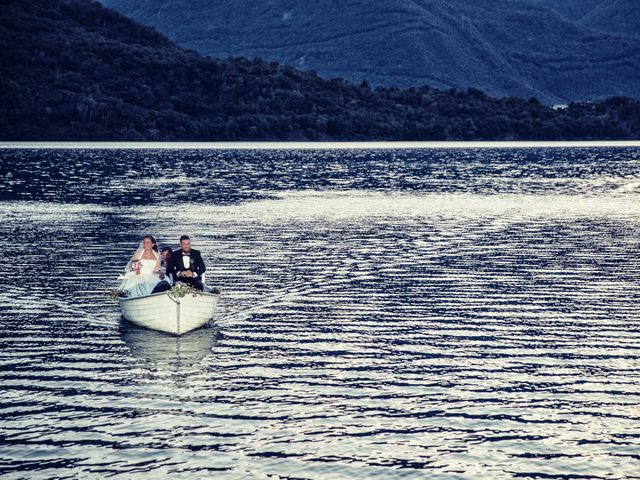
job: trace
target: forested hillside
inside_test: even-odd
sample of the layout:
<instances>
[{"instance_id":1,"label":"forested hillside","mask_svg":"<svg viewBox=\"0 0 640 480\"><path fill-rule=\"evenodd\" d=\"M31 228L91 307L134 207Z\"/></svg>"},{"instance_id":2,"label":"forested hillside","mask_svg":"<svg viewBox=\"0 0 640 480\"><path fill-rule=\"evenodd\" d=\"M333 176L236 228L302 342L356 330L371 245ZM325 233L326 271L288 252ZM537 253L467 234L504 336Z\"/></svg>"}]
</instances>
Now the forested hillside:
<instances>
[{"instance_id":1,"label":"forested hillside","mask_svg":"<svg viewBox=\"0 0 640 480\"><path fill-rule=\"evenodd\" d=\"M491 98L478 89L440 90L425 86L410 89L372 88L368 83L354 84L340 79L326 80L313 73L263 61L240 58L222 60L206 58L175 45L159 33L88 0L6 0L0 9L0 61L3 67L0 83L0 139L5 140L240 140L292 139L379 140L503 139L571 139L640 138L640 103L618 96L599 103L576 103L561 111L550 108L533 99Z\"/></svg>"}]
</instances>

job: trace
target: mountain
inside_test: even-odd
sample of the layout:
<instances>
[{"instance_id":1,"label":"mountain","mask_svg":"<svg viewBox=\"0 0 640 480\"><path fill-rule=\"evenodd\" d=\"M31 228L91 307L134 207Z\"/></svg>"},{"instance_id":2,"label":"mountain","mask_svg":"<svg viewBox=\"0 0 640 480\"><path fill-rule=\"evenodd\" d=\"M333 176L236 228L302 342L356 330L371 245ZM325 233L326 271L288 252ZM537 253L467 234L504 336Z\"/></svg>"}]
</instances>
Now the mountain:
<instances>
[{"instance_id":1,"label":"mountain","mask_svg":"<svg viewBox=\"0 0 640 480\"><path fill-rule=\"evenodd\" d=\"M603 1L599 5L592 9L581 19L581 23L592 28L603 31L640 38L640 3L636 0L613 0L611 1Z\"/></svg>"},{"instance_id":2,"label":"mountain","mask_svg":"<svg viewBox=\"0 0 640 480\"><path fill-rule=\"evenodd\" d=\"M617 36L640 37L640 3L636 0L538 0L539 4L544 6L587 28Z\"/></svg>"},{"instance_id":3,"label":"mountain","mask_svg":"<svg viewBox=\"0 0 640 480\"><path fill-rule=\"evenodd\" d=\"M555 11L571 20L579 22L581 18L604 2L608 2L610 0L538 0L534 2L541 6Z\"/></svg>"},{"instance_id":4,"label":"mountain","mask_svg":"<svg viewBox=\"0 0 640 480\"><path fill-rule=\"evenodd\" d=\"M0 140L262 140L266 139L375 140L514 139L607 139L640 138L640 102L622 97L612 97L600 103L572 103L565 109L548 108L533 98L527 100L515 98L494 99L474 87L466 90L440 90L425 86L418 89L372 88L366 82L356 85L341 79L325 80L316 74L265 61L234 58L223 60L202 57L197 53L178 46L148 26L143 26L95 2L84 0L4 0L0 8L0 63L4 66L0 79Z\"/></svg>"},{"instance_id":5,"label":"mountain","mask_svg":"<svg viewBox=\"0 0 640 480\"><path fill-rule=\"evenodd\" d=\"M169 0L103 0L104 4L140 22L153 26L178 43L206 55L225 58L229 56L257 57L315 71L327 78L338 76L356 82L366 79L371 83L404 88L426 84L439 88L479 88L494 96L534 96L548 104L603 98L610 95L624 95L640 98L640 77L635 74L640 66L640 39L629 34L639 21L637 0L360 0L317 0L313 1L275 0L199 0L188 2ZM621 22L619 27L607 27L608 18Z\"/></svg>"}]
</instances>

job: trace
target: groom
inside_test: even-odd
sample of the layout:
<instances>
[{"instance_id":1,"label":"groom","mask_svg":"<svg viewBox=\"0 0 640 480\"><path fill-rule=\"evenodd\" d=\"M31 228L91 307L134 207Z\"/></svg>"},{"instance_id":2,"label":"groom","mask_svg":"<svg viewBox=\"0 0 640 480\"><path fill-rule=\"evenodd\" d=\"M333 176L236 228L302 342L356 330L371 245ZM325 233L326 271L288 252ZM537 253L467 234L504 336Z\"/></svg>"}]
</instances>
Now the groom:
<instances>
[{"instance_id":1,"label":"groom","mask_svg":"<svg viewBox=\"0 0 640 480\"><path fill-rule=\"evenodd\" d=\"M199 251L191 248L191 242L189 236L184 235L180 237L180 243L181 249L173 252L169 258L167 265L167 274L171 275L175 282L181 281L186 284L190 285L198 290L203 291L202 274L205 272L206 268Z\"/></svg>"}]
</instances>

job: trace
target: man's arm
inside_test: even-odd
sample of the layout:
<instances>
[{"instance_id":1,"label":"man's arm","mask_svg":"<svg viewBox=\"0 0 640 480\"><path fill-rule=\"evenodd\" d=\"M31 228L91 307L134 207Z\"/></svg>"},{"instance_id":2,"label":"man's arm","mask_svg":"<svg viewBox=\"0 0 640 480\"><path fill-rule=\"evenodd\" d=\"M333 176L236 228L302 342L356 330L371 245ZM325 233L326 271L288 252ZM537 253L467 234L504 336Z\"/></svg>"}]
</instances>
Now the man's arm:
<instances>
[{"instance_id":1,"label":"man's arm","mask_svg":"<svg viewBox=\"0 0 640 480\"><path fill-rule=\"evenodd\" d=\"M204 262L200 253L198 251L197 257L195 263L195 267L193 270L197 275L199 277L203 276L202 275L206 270L206 268Z\"/></svg>"},{"instance_id":2,"label":"man's arm","mask_svg":"<svg viewBox=\"0 0 640 480\"><path fill-rule=\"evenodd\" d=\"M175 277L173 255L169 255L166 266L166 272L164 272L168 275L171 275L174 279Z\"/></svg>"}]
</instances>

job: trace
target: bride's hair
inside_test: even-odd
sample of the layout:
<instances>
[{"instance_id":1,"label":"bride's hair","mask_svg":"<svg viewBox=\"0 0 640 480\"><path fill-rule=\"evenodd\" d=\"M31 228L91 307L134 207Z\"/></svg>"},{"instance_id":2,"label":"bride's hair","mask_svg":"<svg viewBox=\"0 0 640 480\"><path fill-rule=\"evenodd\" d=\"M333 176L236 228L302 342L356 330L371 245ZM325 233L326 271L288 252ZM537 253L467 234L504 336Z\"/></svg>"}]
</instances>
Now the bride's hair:
<instances>
[{"instance_id":1,"label":"bride's hair","mask_svg":"<svg viewBox=\"0 0 640 480\"><path fill-rule=\"evenodd\" d=\"M154 236L150 235L146 235L143 237L143 241L145 239L149 239L152 241L153 245L152 249L157 252L159 252L158 245L156 240Z\"/></svg>"}]
</instances>

